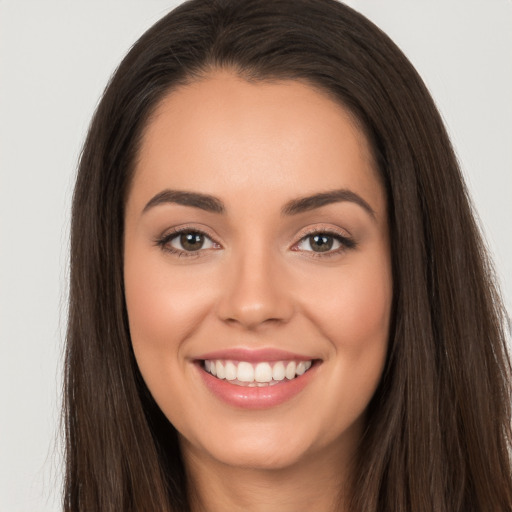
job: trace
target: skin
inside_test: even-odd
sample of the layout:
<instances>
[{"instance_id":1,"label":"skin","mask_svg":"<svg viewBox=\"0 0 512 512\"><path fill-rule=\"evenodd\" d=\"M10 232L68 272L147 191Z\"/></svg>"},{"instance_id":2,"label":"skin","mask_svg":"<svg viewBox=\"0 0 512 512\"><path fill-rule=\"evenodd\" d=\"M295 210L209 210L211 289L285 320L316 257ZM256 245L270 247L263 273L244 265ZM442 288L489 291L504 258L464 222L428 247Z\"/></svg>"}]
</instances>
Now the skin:
<instances>
[{"instance_id":1,"label":"skin","mask_svg":"<svg viewBox=\"0 0 512 512\"><path fill-rule=\"evenodd\" d=\"M190 482L194 511L285 511L335 510L339 489L346 489L364 422L364 412L378 384L386 357L392 297L391 261L385 197L366 138L346 110L323 93L298 80L250 84L229 71L219 70L192 84L173 91L160 103L145 132L127 202L125 224L125 281L127 309L134 352L143 377L160 408L177 429ZM226 404L206 389L194 360L202 353L234 347L283 349L322 360L309 383L299 394L279 406L249 411ZM282 215L281 210L291 199L344 188L362 197L374 214L352 201L338 201L294 215ZM144 209L154 196L167 189L210 194L224 201L224 214L168 202ZM164 247L157 242L177 226L204 231L212 239L191 257L171 253L165 248L181 248L178 237ZM315 252L307 235L312 229L318 232L332 231L353 241L356 247L346 248L336 242L329 253Z\"/></svg>"}]
</instances>

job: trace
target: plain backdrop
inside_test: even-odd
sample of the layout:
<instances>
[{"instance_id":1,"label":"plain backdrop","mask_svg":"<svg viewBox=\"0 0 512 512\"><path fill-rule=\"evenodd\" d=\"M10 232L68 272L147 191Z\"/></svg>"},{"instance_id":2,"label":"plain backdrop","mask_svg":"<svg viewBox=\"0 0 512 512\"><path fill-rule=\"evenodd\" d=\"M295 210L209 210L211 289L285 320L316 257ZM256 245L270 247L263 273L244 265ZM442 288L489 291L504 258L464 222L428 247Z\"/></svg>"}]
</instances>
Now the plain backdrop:
<instances>
[{"instance_id":1,"label":"plain backdrop","mask_svg":"<svg viewBox=\"0 0 512 512\"><path fill-rule=\"evenodd\" d=\"M0 0L0 512L41 512L60 510L60 492L62 476L62 445L58 434L60 409L63 339L65 333L70 202L78 157L90 118L109 77L131 45L149 26L180 2L165 0ZM509 313L512 305L512 4L511 0L355 0L348 3L366 15L390 35L412 61L430 89L450 132L501 280Z\"/></svg>"}]
</instances>

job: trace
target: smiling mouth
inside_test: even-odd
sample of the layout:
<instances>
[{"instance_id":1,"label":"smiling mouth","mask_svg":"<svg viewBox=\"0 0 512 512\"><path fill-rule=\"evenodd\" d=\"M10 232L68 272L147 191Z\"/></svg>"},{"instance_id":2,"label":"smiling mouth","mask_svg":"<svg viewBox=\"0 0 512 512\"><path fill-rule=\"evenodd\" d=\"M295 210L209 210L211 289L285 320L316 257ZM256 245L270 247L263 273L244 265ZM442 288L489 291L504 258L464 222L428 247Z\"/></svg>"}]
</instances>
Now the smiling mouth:
<instances>
[{"instance_id":1,"label":"smiling mouth","mask_svg":"<svg viewBox=\"0 0 512 512\"><path fill-rule=\"evenodd\" d=\"M266 387L275 385L293 380L301 376L305 373L315 364L316 360L299 361L291 360L252 363L245 361L240 361L216 359L200 361L203 370L220 380L224 380L234 385L248 387Z\"/></svg>"}]
</instances>

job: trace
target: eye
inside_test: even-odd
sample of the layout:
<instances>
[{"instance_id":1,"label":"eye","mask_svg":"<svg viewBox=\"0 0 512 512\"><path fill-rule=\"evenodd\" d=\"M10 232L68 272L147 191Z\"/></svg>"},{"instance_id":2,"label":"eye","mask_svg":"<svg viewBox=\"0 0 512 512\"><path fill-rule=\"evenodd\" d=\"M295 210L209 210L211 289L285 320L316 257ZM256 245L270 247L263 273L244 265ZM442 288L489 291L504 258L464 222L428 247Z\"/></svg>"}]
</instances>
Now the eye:
<instances>
[{"instance_id":1,"label":"eye","mask_svg":"<svg viewBox=\"0 0 512 512\"><path fill-rule=\"evenodd\" d=\"M355 242L351 239L337 233L318 231L309 234L302 238L296 246L297 250L316 253L315 255L319 255L322 253L326 253L326 255L336 254L355 247Z\"/></svg>"},{"instance_id":2,"label":"eye","mask_svg":"<svg viewBox=\"0 0 512 512\"><path fill-rule=\"evenodd\" d=\"M177 230L158 239L156 242L161 248L171 253L181 256L199 256L198 251L208 249L220 248L219 244L215 242L207 235L200 231L189 229L185 230Z\"/></svg>"},{"instance_id":3,"label":"eye","mask_svg":"<svg viewBox=\"0 0 512 512\"><path fill-rule=\"evenodd\" d=\"M198 232L182 232L182 233L175 235L169 242L170 245L175 248L180 250L191 251L196 251L201 249L213 247L213 243L205 234Z\"/></svg>"}]
</instances>

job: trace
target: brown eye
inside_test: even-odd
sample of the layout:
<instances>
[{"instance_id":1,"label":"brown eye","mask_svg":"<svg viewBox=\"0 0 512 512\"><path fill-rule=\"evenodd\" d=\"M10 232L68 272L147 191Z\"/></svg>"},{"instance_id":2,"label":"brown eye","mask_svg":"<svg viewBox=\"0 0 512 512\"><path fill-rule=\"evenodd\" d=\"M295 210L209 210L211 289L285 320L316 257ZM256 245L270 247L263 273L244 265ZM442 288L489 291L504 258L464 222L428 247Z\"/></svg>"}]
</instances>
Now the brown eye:
<instances>
[{"instance_id":1,"label":"brown eye","mask_svg":"<svg viewBox=\"0 0 512 512\"><path fill-rule=\"evenodd\" d=\"M170 250L174 250L177 252L195 252L204 249L209 249L213 248L217 245L205 234L197 231L182 231L169 236L165 237L162 245L166 245Z\"/></svg>"},{"instance_id":2,"label":"brown eye","mask_svg":"<svg viewBox=\"0 0 512 512\"><path fill-rule=\"evenodd\" d=\"M351 239L336 233L318 231L303 237L297 245L297 250L318 254L325 253L326 257L328 255L339 253L345 250L355 248L356 244L354 240Z\"/></svg>"},{"instance_id":3,"label":"brown eye","mask_svg":"<svg viewBox=\"0 0 512 512\"><path fill-rule=\"evenodd\" d=\"M203 248L205 236L199 233L186 233L179 236L179 240L183 249L187 251L195 251Z\"/></svg>"},{"instance_id":4,"label":"brown eye","mask_svg":"<svg viewBox=\"0 0 512 512\"><path fill-rule=\"evenodd\" d=\"M333 249L339 249L342 245L341 241L339 236L335 236L328 233L314 233L303 238L298 245L299 250L310 252L314 252L319 253L331 251Z\"/></svg>"},{"instance_id":5,"label":"brown eye","mask_svg":"<svg viewBox=\"0 0 512 512\"><path fill-rule=\"evenodd\" d=\"M309 244L312 250L316 252L324 252L328 251L333 247L334 243L334 237L324 234L317 234L315 235L309 236Z\"/></svg>"}]
</instances>

